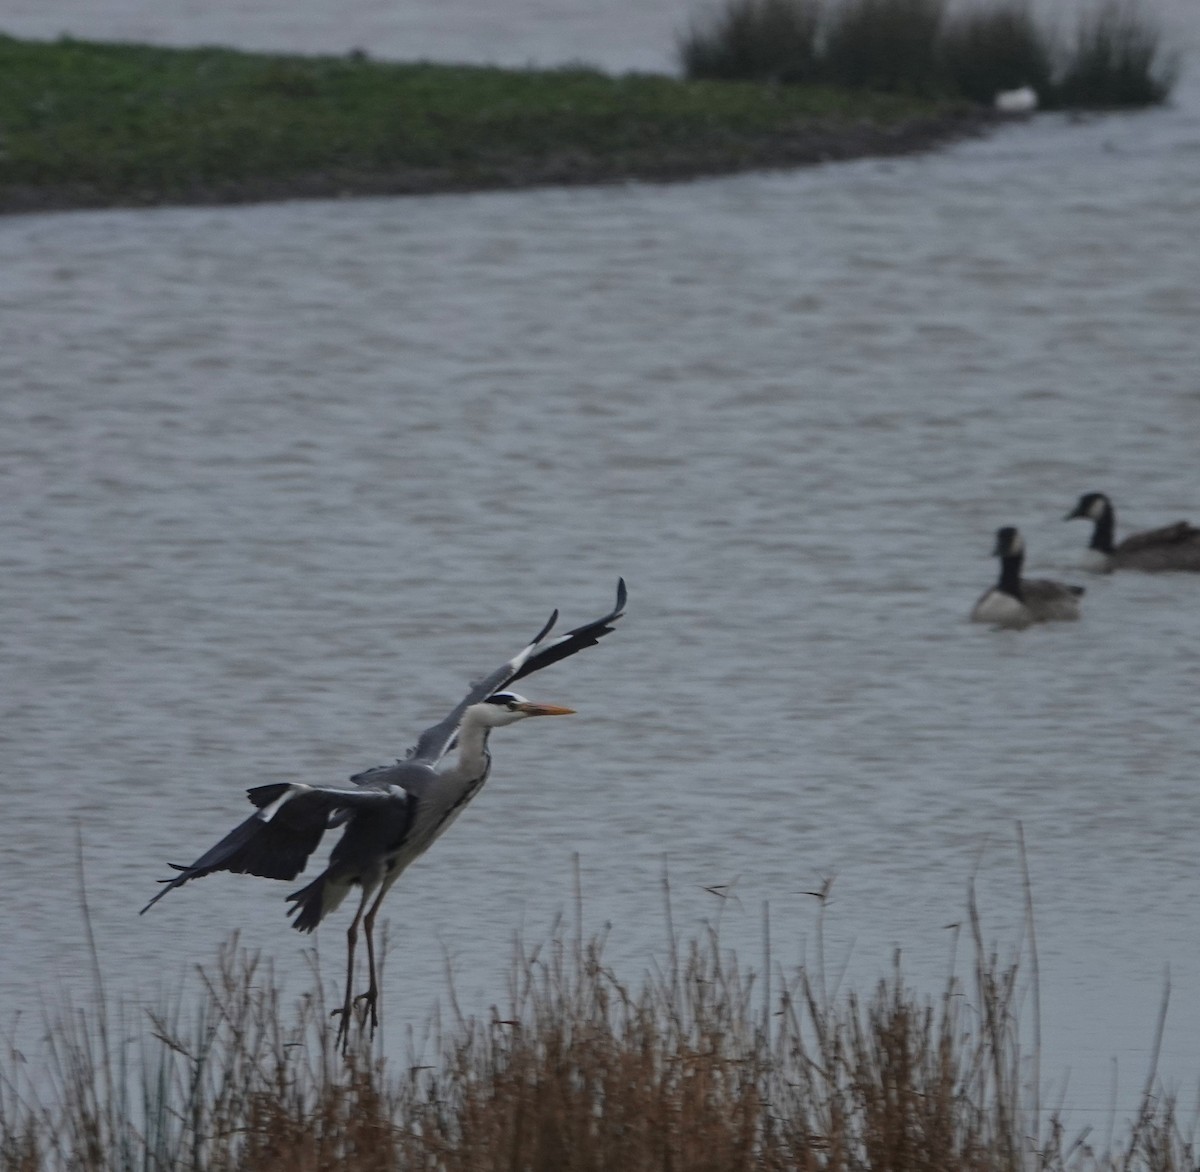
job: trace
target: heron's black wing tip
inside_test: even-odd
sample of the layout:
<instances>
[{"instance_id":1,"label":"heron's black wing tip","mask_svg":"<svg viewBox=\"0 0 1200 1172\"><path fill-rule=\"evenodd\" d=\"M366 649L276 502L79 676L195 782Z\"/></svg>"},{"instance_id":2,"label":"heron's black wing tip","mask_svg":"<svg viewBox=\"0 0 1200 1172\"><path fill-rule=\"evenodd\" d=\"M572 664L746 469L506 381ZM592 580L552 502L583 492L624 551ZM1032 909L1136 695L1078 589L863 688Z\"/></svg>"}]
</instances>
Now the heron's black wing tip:
<instances>
[{"instance_id":1,"label":"heron's black wing tip","mask_svg":"<svg viewBox=\"0 0 1200 1172\"><path fill-rule=\"evenodd\" d=\"M161 899L171 889L169 886L164 888L152 897L143 908L139 911L138 915L143 915ZM159 880L160 883L174 884L175 880Z\"/></svg>"},{"instance_id":2,"label":"heron's black wing tip","mask_svg":"<svg viewBox=\"0 0 1200 1172\"><path fill-rule=\"evenodd\" d=\"M555 607L546 623L531 641L531 646L541 643L549 633L557 622L559 615L559 611Z\"/></svg>"},{"instance_id":3,"label":"heron's black wing tip","mask_svg":"<svg viewBox=\"0 0 1200 1172\"><path fill-rule=\"evenodd\" d=\"M623 578L619 578L616 605L614 609L602 617L576 627L553 640L545 647L533 651L523 665L510 677L508 682L514 682L577 653L585 648L596 645L600 639L614 630L613 623L622 616L627 596L627 588Z\"/></svg>"},{"instance_id":4,"label":"heron's black wing tip","mask_svg":"<svg viewBox=\"0 0 1200 1172\"><path fill-rule=\"evenodd\" d=\"M619 577L617 587L617 593L615 605L613 610L609 617L604 621L606 624L614 622L623 617L627 602L627 587L624 577Z\"/></svg>"}]
</instances>

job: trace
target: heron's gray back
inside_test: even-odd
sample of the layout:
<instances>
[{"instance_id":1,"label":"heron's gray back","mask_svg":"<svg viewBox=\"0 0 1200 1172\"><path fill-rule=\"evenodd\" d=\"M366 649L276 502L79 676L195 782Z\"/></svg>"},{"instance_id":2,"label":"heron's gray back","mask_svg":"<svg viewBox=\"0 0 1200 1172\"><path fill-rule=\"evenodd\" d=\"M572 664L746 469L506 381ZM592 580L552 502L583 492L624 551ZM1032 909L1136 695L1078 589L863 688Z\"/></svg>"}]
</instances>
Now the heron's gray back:
<instances>
[{"instance_id":1,"label":"heron's gray back","mask_svg":"<svg viewBox=\"0 0 1200 1172\"><path fill-rule=\"evenodd\" d=\"M390 765L375 767L354 775L349 779L355 784L364 788L386 789L390 786L398 786L418 801L428 795L439 780L439 775L429 764L415 760L402 760Z\"/></svg>"}]
</instances>

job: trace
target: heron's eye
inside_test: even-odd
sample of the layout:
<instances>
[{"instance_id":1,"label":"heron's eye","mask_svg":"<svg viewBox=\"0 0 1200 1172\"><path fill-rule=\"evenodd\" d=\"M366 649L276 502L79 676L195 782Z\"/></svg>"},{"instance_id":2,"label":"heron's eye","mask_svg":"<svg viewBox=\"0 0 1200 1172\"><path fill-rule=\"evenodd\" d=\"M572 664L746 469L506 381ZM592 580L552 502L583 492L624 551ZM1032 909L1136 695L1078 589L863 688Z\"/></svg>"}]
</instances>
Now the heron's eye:
<instances>
[{"instance_id":1,"label":"heron's eye","mask_svg":"<svg viewBox=\"0 0 1200 1172\"><path fill-rule=\"evenodd\" d=\"M485 702L505 707L510 711L515 710L520 698L511 693L500 692L488 697Z\"/></svg>"}]
</instances>

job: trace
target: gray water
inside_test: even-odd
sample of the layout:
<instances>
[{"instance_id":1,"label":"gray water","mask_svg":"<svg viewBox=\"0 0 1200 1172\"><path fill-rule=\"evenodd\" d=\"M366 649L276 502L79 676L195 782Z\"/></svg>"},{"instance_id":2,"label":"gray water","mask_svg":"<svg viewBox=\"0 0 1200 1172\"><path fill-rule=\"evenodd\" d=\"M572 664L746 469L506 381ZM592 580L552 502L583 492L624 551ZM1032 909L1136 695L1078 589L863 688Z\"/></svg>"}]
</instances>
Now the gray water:
<instances>
[{"instance_id":1,"label":"gray water","mask_svg":"<svg viewBox=\"0 0 1200 1172\"><path fill-rule=\"evenodd\" d=\"M760 965L767 907L773 965L815 961L818 913L811 891L834 877L824 922L826 964L848 987L869 990L899 948L916 987L939 991L974 879L986 935L1008 954L1022 939L1021 827L1037 918L1044 1075L1083 1121L1129 1106L1145 1075L1167 973L1171 999L1160 1073L1192 1105L1200 1040L1195 696L1200 579L1187 575L1091 577L1078 570L1087 531L1060 519L1085 489L1111 492L1124 530L1200 514L1196 461L1200 419L1200 92L1186 83L1174 108L1135 116L1036 120L929 156L663 186L19 217L0 221L0 428L4 818L0 825L0 1020L35 1034L41 1006L87 984L76 835L94 927L112 990L153 1001L235 929L303 983L307 939L289 929L281 898L295 886L215 875L136 915L170 862L188 862L246 814L244 787L279 778L328 783L397 755L560 606L567 625L604 612L619 574L629 581L629 614L604 644L527 682L527 694L578 708L580 716L496 733L494 777L470 810L389 896L388 1033L424 1022L451 972L466 1012L503 1000L513 934L537 941L571 905L577 859L587 930L613 924L609 957L632 980L666 949L665 872L678 933L715 918L745 965ZM991 534L1002 523L1022 527L1034 569L1087 582L1084 621L1017 633L982 630L964 617L995 574ZM345 912L317 934L322 971L340 978ZM111 6L114 35L139 35L133 3ZM367 4L342 12L340 36L372 28ZM278 44L303 38L280 16ZM446 56L484 56L481 40Z\"/></svg>"}]
</instances>

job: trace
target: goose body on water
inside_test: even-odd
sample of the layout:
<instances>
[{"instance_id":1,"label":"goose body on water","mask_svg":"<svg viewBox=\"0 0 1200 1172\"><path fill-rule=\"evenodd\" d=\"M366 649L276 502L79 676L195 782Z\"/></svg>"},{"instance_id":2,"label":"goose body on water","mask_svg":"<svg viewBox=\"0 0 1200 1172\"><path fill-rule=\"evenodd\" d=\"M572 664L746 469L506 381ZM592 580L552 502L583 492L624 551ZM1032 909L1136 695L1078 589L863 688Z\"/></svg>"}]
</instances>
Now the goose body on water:
<instances>
[{"instance_id":1,"label":"goose body on water","mask_svg":"<svg viewBox=\"0 0 1200 1172\"><path fill-rule=\"evenodd\" d=\"M1133 534L1114 544L1115 510L1109 497L1102 493L1085 493L1065 519L1085 518L1093 521L1093 530L1088 549L1088 568L1102 572L1125 568L1149 571L1165 571L1174 570L1200 572L1200 529L1185 521Z\"/></svg>"},{"instance_id":2,"label":"goose body on water","mask_svg":"<svg viewBox=\"0 0 1200 1172\"><path fill-rule=\"evenodd\" d=\"M1077 620L1080 616L1079 602L1085 588L1048 579L1024 579L1021 574L1025 551L1024 541L1015 527L1003 527L998 530L993 555L1001 560L999 582L982 595L971 612L970 620L1002 627L1020 629L1039 622Z\"/></svg>"}]
</instances>

